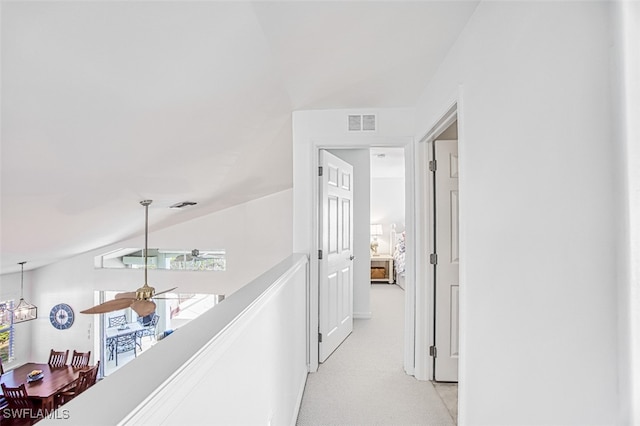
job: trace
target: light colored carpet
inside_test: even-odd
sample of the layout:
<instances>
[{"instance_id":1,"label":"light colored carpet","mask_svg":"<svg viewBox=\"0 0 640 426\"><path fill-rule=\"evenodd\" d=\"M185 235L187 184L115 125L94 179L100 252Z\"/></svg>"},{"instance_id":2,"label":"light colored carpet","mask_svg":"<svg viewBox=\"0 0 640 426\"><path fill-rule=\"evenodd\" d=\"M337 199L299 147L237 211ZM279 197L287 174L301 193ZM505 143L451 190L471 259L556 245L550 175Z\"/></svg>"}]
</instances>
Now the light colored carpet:
<instances>
[{"instance_id":1,"label":"light colored carpet","mask_svg":"<svg viewBox=\"0 0 640 426\"><path fill-rule=\"evenodd\" d=\"M458 383L433 383L435 389L447 407L452 417L457 425L458 409Z\"/></svg>"},{"instance_id":2,"label":"light colored carpet","mask_svg":"<svg viewBox=\"0 0 640 426\"><path fill-rule=\"evenodd\" d=\"M403 371L404 291L395 285L373 284L371 295L372 319L354 320L354 331L319 369L308 377L297 423L298 426L321 425L455 425L455 422L431 382L417 380Z\"/></svg>"}]
</instances>

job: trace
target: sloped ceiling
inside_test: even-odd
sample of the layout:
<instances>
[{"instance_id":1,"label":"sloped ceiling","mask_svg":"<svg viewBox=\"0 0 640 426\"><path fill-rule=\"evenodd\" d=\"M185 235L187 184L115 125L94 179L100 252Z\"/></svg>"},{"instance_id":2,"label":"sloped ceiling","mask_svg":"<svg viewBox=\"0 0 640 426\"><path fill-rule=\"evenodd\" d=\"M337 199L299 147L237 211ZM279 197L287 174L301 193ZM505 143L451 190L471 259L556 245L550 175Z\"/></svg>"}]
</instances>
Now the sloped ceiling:
<instances>
[{"instance_id":1,"label":"sloped ceiling","mask_svg":"<svg viewBox=\"0 0 640 426\"><path fill-rule=\"evenodd\" d=\"M19 271L18 261L27 261L26 270L140 234L143 230L142 198L155 200L150 209L153 230L292 187L291 112L299 109L411 107L475 9L477 1L433 2L207 2L166 1L160 2L5 2L1 4L1 182L0 251L3 273ZM187 210L168 209L169 205L187 199L199 204Z\"/></svg>"}]
</instances>

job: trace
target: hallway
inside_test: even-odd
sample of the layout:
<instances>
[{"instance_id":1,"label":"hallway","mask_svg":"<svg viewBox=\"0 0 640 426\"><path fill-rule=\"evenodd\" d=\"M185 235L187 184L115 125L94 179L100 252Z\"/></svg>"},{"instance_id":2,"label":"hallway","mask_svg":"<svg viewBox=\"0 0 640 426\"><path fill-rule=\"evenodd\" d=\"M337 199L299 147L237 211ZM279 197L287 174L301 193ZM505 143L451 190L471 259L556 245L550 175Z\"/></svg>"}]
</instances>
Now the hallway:
<instances>
[{"instance_id":1,"label":"hallway","mask_svg":"<svg viewBox=\"0 0 640 426\"><path fill-rule=\"evenodd\" d=\"M402 363L403 352L404 291L395 285L373 284L371 292L372 319L354 320L354 331L320 368L317 372L308 376L297 422L298 426L336 425L456 425L456 392L452 392L452 384L447 387L447 406L431 382L418 381L404 372ZM452 414L447 409L448 404L451 408Z\"/></svg>"}]
</instances>

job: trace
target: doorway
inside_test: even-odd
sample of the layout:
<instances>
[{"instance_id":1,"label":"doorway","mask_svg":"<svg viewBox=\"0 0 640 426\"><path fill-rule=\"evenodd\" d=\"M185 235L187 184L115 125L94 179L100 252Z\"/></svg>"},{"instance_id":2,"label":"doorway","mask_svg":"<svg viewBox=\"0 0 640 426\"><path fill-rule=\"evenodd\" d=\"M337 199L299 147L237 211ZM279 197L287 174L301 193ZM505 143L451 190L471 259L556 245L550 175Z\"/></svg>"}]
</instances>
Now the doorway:
<instances>
[{"instance_id":1,"label":"doorway","mask_svg":"<svg viewBox=\"0 0 640 426\"><path fill-rule=\"evenodd\" d=\"M433 344L430 349L433 365L433 380L440 382L458 382L459 334L459 239L458 143L457 138L457 123L453 123L446 131L431 143L432 157L429 163L432 180L433 250L429 260L433 270L433 298L434 310Z\"/></svg>"},{"instance_id":2,"label":"doorway","mask_svg":"<svg viewBox=\"0 0 640 426\"><path fill-rule=\"evenodd\" d=\"M370 209L371 282L395 284L405 290L406 284L406 234L405 223L406 186L404 149L395 147L376 147L370 149L371 166L370 173L371 194Z\"/></svg>"},{"instance_id":3,"label":"doorway","mask_svg":"<svg viewBox=\"0 0 640 426\"><path fill-rule=\"evenodd\" d=\"M458 124L454 109L448 121L455 120L450 124L440 127L446 129L434 132L435 136L427 141L428 162L424 166L428 171L426 191L429 204L428 211L429 223L427 237L429 244L429 272L431 309L431 336L429 354L431 360L430 377L436 390L454 418L457 419L458 409L458 392L459 328L460 309L459 298L460 283L459 216L459 185Z\"/></svg>"},{"instance_id":4,"label":"doorway","mask_svg":"<svg viewBox=\"0 0 640 426\"><path fill-rule=\"evenodd\" d=\"M371 319L373 314L371 295L372 285L396 284L404 290L407 286L407 269L405 259L405 246L403 237L405 233L406 183L405 147L375 147L330 149L328 152L353 166L353 184L354 192L353 215L353 231L354 239L352 253L354 257L352 270L353 276L353 319ZM384 270L382 280L371 277L373 265L380 265L377 269ZM372 250L371 223L381 231L373 236L377 245L375 255ZM318 267L320 291L323 285L323 267ZM320 330L324 320L322 306L318 307ZM323 203L318 204L318 215L322 216ZM406 336L403 329L397 329L397 336ZM323 342L318 342L321 349L325 339L324 334L321 330ZM320 348L320 363L325 359ZM324 238L319 233L318 239L321 244ZM405 364L406 359L400 359L398 364ZM319 220L317 224L322 225L323 220ZM322 304L322 295L318 303ZM414 356L411 351L407 356ZM320 266L323 259L319 259Z\"/></svg>"},{"instance_id":5,"label":"doorway","mask_svg":"<svg viewBox=\"0 0 640 426\"><path fill-rule=\"evenodd\" d=\"M379 127L374 131L351 132L343 127L351 111L301 111L294 113L294 145L293 149L294 165L293 206L293 251L309 254L309 280L307 288L307 355L309 372L318 371L318 333L319 323L318 252L321 245L318 234L319 226L318 206L319 202L318 175L320 150L353 150L366 149L368 162L368 150L373 147L381 146L398 147L404 149L406 170L406 194L416 194L416 180L415 155L417 144L413 136L408 136L413 129L412 110L398 109L376 110L378 122L396 123ZM414 375L421 380L428 380L426 373L427 359L425 355L428 333L422 333L419 349L416 343L416 284L415 280L416 262L416 238L407 239L406 264L405 318L404 349L404 369L408 375ZM416 217L415 196L406 196L406 221L407 237L416 235ZM365 275L369 275L369 218L367 215L365 234ZM415 367L418 360L418 349L422 353L419 378ZM369 310L354 309L354 316L370 314ZM360 261L364 258L355 253L355 260ZM421 299L425 290L421 289Z\"/></svg>"}]
</instances>

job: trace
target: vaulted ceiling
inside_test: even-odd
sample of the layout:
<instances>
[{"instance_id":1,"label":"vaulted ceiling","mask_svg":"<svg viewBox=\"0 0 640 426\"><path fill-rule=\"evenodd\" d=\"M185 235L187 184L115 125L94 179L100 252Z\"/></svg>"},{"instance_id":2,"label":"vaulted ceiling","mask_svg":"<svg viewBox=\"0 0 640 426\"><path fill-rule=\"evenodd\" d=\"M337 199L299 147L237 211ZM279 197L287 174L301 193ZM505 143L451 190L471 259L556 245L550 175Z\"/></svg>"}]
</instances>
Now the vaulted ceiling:
<instances>
[{"instance_id":1,"label":"vaulted ceiling","mask_svg":"<svg viewBox=\"0 0 640 426\"><path fill-rule=\"evenodd\" d=\"M341 108L412 107L476 7L478 1L300 2L139 1L123 2L2 1L1 8L1 182L0 251L3 273L20 270L16 262L27 261L26 270L142 233L143 222L141 199L151 199L152 228L169 225L292 187L292 151L291 114L294 110ZM188 210L168 209L169 205L188 199L199 203Z\"/></svg>"}]
</instances>

